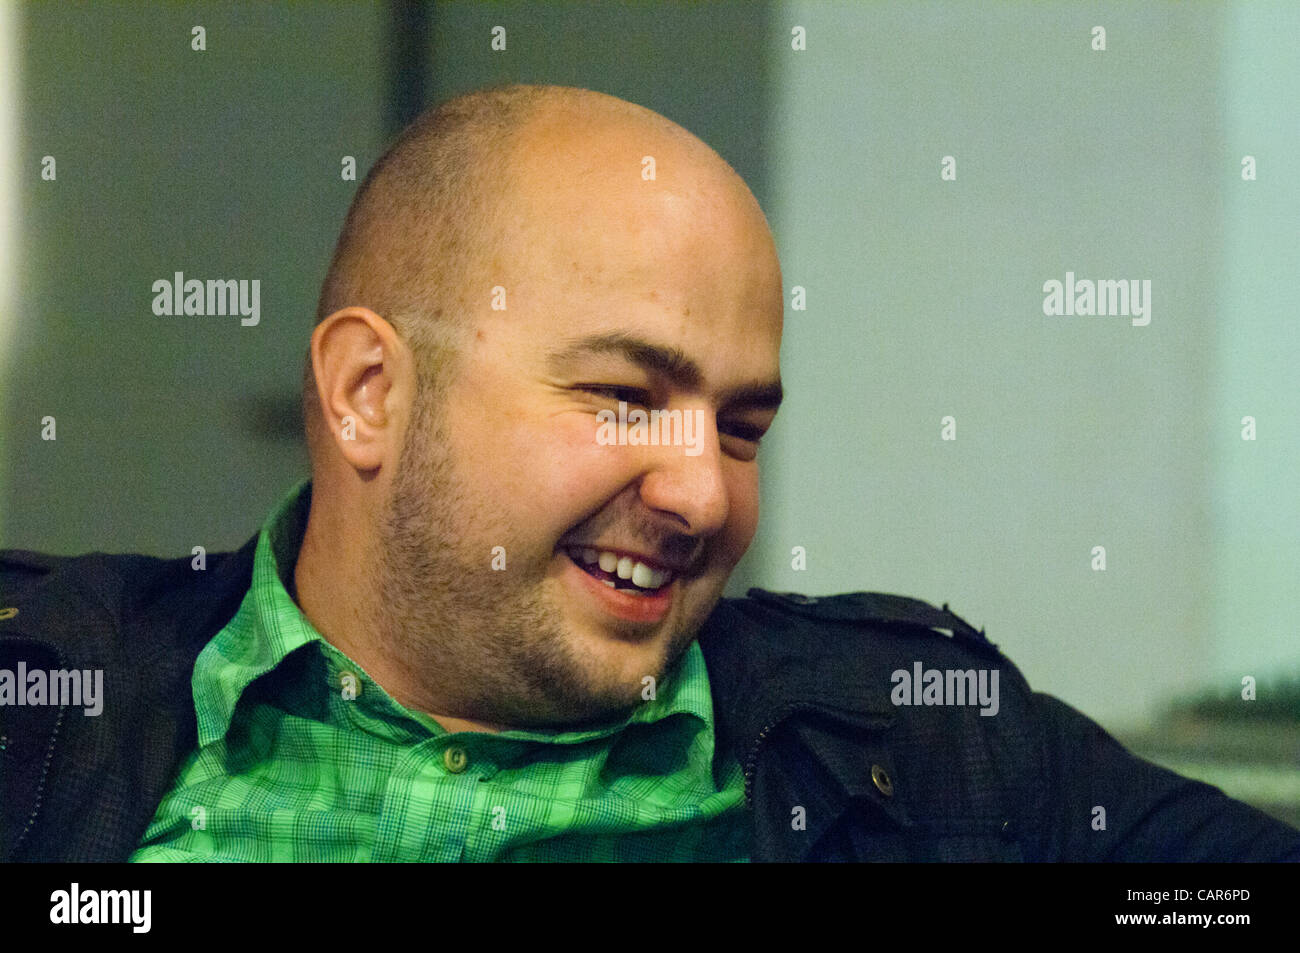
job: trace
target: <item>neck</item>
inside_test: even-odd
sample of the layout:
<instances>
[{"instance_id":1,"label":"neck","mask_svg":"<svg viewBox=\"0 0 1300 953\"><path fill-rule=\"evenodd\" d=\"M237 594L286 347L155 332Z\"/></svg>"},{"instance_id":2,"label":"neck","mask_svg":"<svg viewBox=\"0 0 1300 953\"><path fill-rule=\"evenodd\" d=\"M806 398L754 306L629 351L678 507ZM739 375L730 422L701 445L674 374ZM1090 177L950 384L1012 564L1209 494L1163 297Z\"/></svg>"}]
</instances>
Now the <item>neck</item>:
<instances>
[{"instance_id":1,"label":"neck","mask_svg":"<svg viewBox=\"0 0 1300 953\"><path fill-rule=\"evenodd\" d=\"M340 531L343 526L370 525L363 514L341 518L320 504L321 494L314 492L306 529L293 573L291 594L306 618L322 638L360 665L381 688L405 707L424 712L448 732L477 732L494 733L505 730L506 726L429 711L412 701L417 694L407 682L410 673L389 653L381 649L383 642L374 631L374 620L379 617L369 585L354 569L373 557L369 550L369 537Z\"/></svg>"}]
</instances>

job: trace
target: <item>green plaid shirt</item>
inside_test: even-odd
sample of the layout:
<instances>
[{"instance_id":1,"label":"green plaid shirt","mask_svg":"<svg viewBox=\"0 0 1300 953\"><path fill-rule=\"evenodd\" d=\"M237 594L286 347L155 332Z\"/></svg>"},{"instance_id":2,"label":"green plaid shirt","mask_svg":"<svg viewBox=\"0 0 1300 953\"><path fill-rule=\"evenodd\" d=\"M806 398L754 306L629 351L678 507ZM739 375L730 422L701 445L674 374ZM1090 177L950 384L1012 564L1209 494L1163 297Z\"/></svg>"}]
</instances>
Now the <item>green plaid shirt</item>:
<instances>
[{"instance_id":1,"label":"green plaid shirt","mask_svg":"<svg viewBox=\"0 0 1300 953\"><path fill-rule=\"evenodd\" d=\"M752 818L744 806L742 768L727 752L715 752L712 700L702 651L695 642L657 687L657 695L621 720L598 729L448 733L431 718L398 704L355 663L318 635L282 584L291 577L306 519L311 484L302 482L271 515L259 534L250 589L235 616L199 654L192 679L199 747L185 760L131 861L747 861Z\"/></svg>"}]
</instances>

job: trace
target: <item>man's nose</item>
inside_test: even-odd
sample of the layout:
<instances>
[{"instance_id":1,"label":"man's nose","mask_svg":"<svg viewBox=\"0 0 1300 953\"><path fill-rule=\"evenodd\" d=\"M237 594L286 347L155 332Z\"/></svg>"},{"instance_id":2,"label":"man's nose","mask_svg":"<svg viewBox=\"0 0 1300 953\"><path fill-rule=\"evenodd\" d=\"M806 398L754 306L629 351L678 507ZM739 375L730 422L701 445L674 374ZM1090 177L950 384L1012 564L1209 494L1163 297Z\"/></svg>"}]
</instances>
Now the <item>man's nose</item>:
<instances>
[{"instance_id":1,"label":"man's nose","mask_svg":"<svg viewBox=\"0 0 1300 953\"><path fill-rule=\"evenodd\" d=\"M645 506L669 516L675 516L685 524L683 531L703 538L716 533L726 524L729 513L729 499L723 472L723 460L715 418L711 412L687 410L700 423L691 445L671 445L649 448L653 456L648 472L641 482L640 495Z\"/></svg>"}]
</instances>

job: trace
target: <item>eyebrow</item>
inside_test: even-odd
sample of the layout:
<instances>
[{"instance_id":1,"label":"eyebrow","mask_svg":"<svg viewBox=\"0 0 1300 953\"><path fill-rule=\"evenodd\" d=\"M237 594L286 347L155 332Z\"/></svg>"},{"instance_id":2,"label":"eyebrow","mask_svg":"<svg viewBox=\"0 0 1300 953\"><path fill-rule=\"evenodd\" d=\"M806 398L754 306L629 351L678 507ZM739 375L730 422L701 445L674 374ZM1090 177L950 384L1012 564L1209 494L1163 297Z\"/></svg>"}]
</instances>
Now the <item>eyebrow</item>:
<instances>
[{"instance_id":1,"label":"eyebrow","mask_svg":"<svg viewBox=\"0 0 1300 953\"><path fill-rule=\"evenodd\" d=\"M547 365L555 373L575 361L588 356L610 354L617 356L651 373L662 376L681 389L699 390L703 381L703 374L698 364L678 348L658 344L621 332L607 332L569 341L547 354ZM777 409L783 400L783 385L778 381L744 385L727 390L720 395L722 404L737 403L765 409Z\"/></svg>"}]
</instances>

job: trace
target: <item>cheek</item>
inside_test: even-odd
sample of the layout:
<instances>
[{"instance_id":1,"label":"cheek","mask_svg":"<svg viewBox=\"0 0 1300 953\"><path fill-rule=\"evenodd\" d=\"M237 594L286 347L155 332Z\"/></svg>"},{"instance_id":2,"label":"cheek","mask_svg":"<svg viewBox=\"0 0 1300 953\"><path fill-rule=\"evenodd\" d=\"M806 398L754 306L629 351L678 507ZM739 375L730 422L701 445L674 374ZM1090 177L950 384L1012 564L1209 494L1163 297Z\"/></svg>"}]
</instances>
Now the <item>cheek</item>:
<instances>
[{"instance_id":1,"label":"cheek","mask_svg":"<svg viewBox=\"0 0 1300 953\"><path fill-rule=\"evenodd\" d=\"M530 417L514 414L497 417L504 422L488 428L478 423L455 434L452 440L459 473L469 492L489 505L487 512L495 513L514 535L559 535L617 493L634 474L629 456L597 443L595 416L581 413L561 413L546 417Z\"/></svg>"},{"instance_id":2,"label":"cheek","mask_svg":"<svg viewBox=\"0 0 1300 953\"><path fill-rule=\"evenodd\" d=\"M536 471L549 474L550 501L541 501L551 521L563 523L565 529L606 504L626 487L640 473L637 455L626 448L600 445L596 440L597 426L594 416L581 413L565 413L551 418L548 424L550 436L547 447L533 461Z\"/></svg>"},{"instance_id":3,"label":"cheek","mask_svg":"<svg viewBox=\"0 0 1300 953\"><path fill-rule=\"evenodd\" d=\"M748 548L756 531L759 517L759 483L757 466L749 465L737 468L726 476L729 504L728 518L724 532L727 557L730 562L737 562Z\"/></svg>"}]
</instances>

